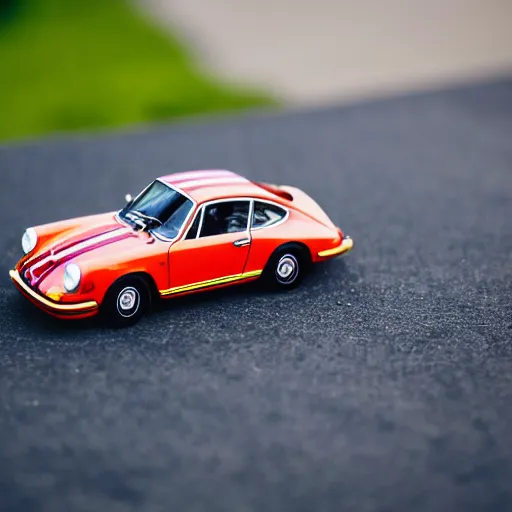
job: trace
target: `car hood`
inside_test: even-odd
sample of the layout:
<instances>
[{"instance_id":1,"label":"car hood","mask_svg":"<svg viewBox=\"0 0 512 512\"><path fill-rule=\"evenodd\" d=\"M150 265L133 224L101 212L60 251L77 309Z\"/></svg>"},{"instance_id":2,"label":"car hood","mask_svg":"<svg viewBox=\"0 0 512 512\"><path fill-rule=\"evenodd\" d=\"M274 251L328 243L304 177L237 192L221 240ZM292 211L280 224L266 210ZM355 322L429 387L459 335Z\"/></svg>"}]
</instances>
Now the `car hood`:
<instances>
[{"instance_id":1,"label":"car hood","mask_svg":"<svg viewBox=\"0 0 512 512\"><path fill-rule=\"evenodd\" d=\"M93 218L83 218L83 222L79 222L72 228L59 233L52 237L42 244L41 248L21 261L19 271L22 276L31 286L35 286L56 268L70 261L79 262L85 262L99 258L111 259L113 255L124 255L147 243L148 237L147 233L141 234L137 233L131 228L118 222L113 215L104 215Z\"/></svg>"}]
</instances>

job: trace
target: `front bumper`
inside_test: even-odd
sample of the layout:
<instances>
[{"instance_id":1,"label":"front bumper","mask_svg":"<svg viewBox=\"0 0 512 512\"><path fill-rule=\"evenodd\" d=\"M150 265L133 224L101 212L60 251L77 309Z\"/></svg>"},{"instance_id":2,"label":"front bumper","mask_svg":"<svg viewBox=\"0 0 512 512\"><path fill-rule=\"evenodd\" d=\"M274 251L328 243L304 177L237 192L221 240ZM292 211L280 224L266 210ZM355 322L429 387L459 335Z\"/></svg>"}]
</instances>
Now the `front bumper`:
<instances>
[{"instance_id":1,"label":"front bumper","mask_svg":"<svg viewBox=\"0 0 512 512\"><path fill-rule=\"evenodd\" d=\"M346 236L340 245L334 248L318 252L318 257L324 258L337 256L350 251L353 247L353 241L351 237Z\"/></svg>"},{"instance_id":2,"label":"front bumper","mask_svg":"<svg viewBox=\"0 0 512 512\"><path fill-rule=\"evenodd\" d=\"M17 270L10 270L9 273L11 279L20 292L33 303L41 309L50 314L59 318L83 318L95 315L98 311L98 304L94 301L88 301L80 303L72 303L60 304L50 300L35 291L26 284L21 278Z\"/></svg>"}]
</instances>

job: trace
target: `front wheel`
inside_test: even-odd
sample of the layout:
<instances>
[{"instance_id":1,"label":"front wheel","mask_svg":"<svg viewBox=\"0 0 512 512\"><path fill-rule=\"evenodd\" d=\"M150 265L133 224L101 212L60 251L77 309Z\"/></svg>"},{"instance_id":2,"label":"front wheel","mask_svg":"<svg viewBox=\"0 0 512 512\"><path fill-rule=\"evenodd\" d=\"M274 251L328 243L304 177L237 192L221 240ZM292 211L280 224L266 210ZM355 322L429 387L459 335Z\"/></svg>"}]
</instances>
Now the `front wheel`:
<instances>
[{"instance_id":1,"label":"front wheel","mask_svg":"<svg viewBox=\"0 0 512 512\"><path fill-rule=\"evenodd\" d=\"M113 284L108 291L102 303L102 312L105 319L108 323L116 327L123 327L135 324L150 307L151 299L150 289L144 279L138 276L127 276L120 279Z\"/></svg>"},{"instance_id":2,"label":"front wheel","mask_svg":"<svg viewBox=\"0 0 512 512\"><path fill-rule=\"evenodd\" d=\"M283 290L293 289L299 285L310 266L310 258L308 250L296 244L289 244L291 245L281 247L274 252L270 258L266 266L262 277L265 283L271 287Z\"/></svg>"}]
</instances>

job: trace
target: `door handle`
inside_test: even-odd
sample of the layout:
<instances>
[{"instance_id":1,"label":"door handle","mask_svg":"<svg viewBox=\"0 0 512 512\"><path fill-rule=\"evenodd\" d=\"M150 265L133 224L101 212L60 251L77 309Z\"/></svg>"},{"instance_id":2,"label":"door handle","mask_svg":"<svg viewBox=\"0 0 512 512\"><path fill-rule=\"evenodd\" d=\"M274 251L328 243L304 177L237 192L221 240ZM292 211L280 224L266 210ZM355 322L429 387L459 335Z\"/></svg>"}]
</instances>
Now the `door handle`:
<instances>
[{"instance_id":1,"label":"door handle","mask_svg":"<svg viewBox=\"0 0 512 512\"><path fill-rule=\"evenodd\" d=\"M247 245L248 245L251 243L251 239L249 238L242 238L244 239L240 239L233 242L233 245L237 247L241 247Z\"/></svg>"}]
</instances>

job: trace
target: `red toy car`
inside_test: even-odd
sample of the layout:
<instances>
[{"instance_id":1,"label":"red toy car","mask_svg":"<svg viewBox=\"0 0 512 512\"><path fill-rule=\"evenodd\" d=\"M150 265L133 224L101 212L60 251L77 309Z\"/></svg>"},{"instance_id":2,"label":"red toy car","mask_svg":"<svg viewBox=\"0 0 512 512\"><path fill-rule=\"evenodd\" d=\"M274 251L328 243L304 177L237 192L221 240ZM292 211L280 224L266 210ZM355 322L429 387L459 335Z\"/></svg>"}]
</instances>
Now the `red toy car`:
<instances>
[{"instance_id":1,"label":"red toy car","mask_svg":"<svg viewBox=\"0 0 512 512\"><path fill-rule=\"evenodd\" d=\"M252 182L228 170L186 172L164 176L154 181L133 200L127 195L128 204L120 211L68 220L27 229L22 238L22 244L25 255L10 272L11 279L20 291L40 308L59 318L83 318L102 312L117 325L133 324L147 310L154 299L171 297L262 278L277 288L290 289L297 286L310 264L342 254L352 248L354 242L337 228L314 200L297 188Z\"/></svg>"}]
</instances>

